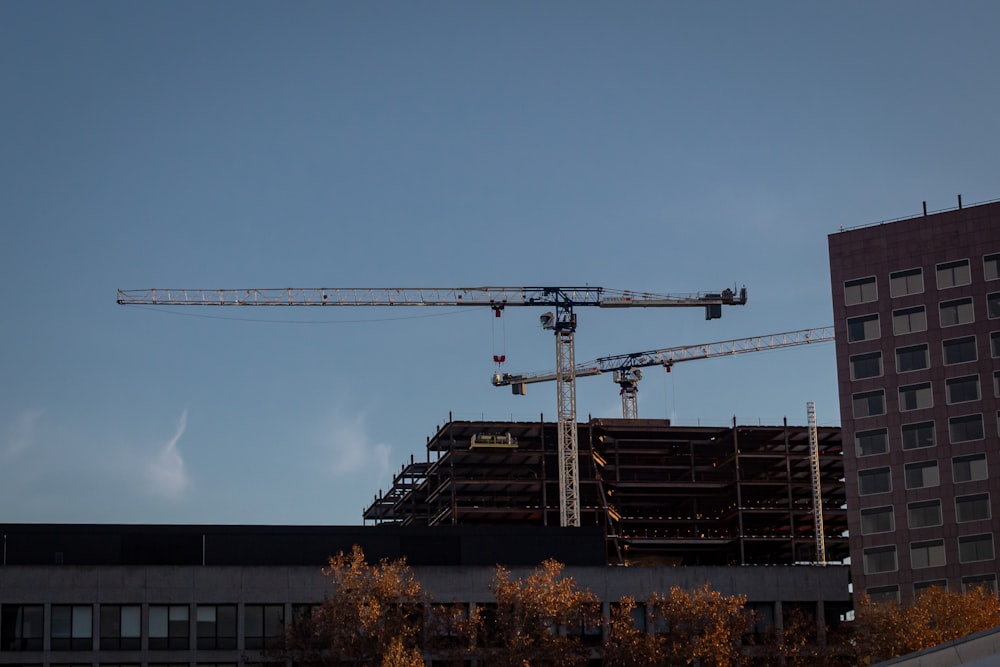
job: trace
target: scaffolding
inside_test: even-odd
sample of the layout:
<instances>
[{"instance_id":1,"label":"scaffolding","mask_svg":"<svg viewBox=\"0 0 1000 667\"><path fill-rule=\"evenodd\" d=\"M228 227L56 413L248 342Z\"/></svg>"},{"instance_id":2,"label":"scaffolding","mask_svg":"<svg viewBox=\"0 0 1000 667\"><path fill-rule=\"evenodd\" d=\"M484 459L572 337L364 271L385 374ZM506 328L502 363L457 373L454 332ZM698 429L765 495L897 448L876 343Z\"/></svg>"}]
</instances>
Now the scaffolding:
<instances>
[{"instance_id":1,"label":"scaffolding","mask_svg":"<svg viewBox=\"0 0 1000 667\"><path fill-rule=\"evenodd\" d=\"M782 425L769 426L680 427L663 420L592 419L579 425L580 523L603 528L609 565L720 565L787 564L843 561L848 553L842 444L839 427L815 428L815 453L810 452L810 427ZM427 441L427 461L404 465L387 492L376 497L364 513L365 522L411 525L559 525L559 471L557 423L525 422L450 421ZM504 442L516 442L516 448L473 446L483 434L503 434ZM814 501L818 496L823 521L815 521ZM825 544L826 558L817 551L817 544Z\"/></svg>"}]
</instances>

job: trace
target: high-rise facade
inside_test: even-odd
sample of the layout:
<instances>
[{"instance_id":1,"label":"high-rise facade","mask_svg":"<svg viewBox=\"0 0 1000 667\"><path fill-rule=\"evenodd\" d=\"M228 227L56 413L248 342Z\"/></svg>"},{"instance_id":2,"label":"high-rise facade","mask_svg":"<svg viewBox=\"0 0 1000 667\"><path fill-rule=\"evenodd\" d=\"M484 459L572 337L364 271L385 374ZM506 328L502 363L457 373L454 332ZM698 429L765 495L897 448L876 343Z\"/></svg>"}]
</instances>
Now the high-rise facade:
<instances>
[{"instance_id":1,"label":"high-rise facade","mask_svg":"<svg viewBox=\"0 0 1000 667\"><path fill-rule=\"evenodd\" d=\"M843 231L828 237L848 504L853 593L907 601L924 586L938 585L959 591L971 585L997 586L997 536L1000 532L1000 292L1000 203L992 203Z\"/></svg>"}]
</instances>

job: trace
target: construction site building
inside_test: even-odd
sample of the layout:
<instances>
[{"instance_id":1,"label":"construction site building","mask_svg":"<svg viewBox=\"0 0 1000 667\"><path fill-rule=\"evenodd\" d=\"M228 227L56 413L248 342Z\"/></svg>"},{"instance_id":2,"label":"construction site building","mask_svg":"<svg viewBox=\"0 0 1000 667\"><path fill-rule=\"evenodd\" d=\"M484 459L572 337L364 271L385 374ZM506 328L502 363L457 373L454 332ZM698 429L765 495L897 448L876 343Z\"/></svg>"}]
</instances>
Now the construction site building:
<instances>
[{"instance_id":1,"label":"construction site building","mask_svg":"<svg viewBox=\"0 0 1000 667\"><path fill-rule=\"evenodd\" d=\"M579 425L579 452L581 524L603 529L608 565L780 565L843 561L848 555L847 520L841 435L838 427L817 427L818 479L813 470L808 427L781 425L674 426L664 419L592 419ZM559 525L559 474L556 422L449 421L428 439L426 461L412 460L395 475L391 488L377 497L364 512L365 522L406 526ZM821 498L823 540L817 540L814 496Z\"/></svg>"}]
</instances>

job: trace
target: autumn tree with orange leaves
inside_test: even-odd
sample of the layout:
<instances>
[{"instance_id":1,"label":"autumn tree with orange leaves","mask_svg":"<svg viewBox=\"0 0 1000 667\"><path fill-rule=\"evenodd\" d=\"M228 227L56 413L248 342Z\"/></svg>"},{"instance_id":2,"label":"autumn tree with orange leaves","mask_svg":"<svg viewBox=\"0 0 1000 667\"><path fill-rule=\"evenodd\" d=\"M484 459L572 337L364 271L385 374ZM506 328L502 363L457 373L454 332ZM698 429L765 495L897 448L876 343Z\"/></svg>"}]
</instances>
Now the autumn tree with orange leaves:
<instances>
[{"instance_id":1,"label":"autumn tree with orange leaves","mask_svg":"<svg viewBox=\"0 0 1000 667\"><path fill-rule=\"evenodd\" d=\"M601 626L601 609L597 597L588 590L580 590L573 578L562 576L563 565L554 560L547 560L525 579L514 579L507 569L498 566L492 588L496 601L495 607L479 615L477 629L479 644L475 652L480 663L498 667L520 667L537 664L565 667L585 665L593 649L582 640L582 635Z\"/></svg>"},{"instance_id":2,"label":"autumn tree with orange leaves","mask_svg":"<svg viewBox=\"0 0 1000 667\"><path fill-rule=\"evenodd\" d=\"M361 548L355 545L350 554L340 553L330 558L328 566L323 571L332 587L324 601L309 614L294 620L287 629L284 648L271 652L268 658L290 660L296 664L343 666L348 665L391 665L397 667L422 667L421 649L428 599L404 559L393 561L383 560L375 565L368 564Z\"/></svg>"},{"instance_id":3,"label":"autumn tree with orange leaves","mask_svg":"<svg viewBox=\"0 0 1000 667\"><path fill-rule=\"evenodd\" d=\"M902 606L894 601L874 602L866 596L862 597L856 609L848 646L854 653L855 664L870 664L927 648L997 626L1000 622L1000 603L995 592L985 587L974 587L962 593L945 590L939 587L931 587L921 592L909 606Z\"/></svg>"}]
</instances>

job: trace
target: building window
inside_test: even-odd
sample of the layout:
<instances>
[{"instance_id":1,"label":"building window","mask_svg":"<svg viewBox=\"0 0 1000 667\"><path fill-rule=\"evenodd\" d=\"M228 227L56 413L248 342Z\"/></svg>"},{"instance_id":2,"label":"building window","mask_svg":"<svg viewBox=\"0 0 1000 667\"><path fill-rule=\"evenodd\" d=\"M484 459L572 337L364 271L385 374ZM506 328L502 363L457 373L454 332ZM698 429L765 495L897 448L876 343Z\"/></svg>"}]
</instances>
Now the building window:
<instances>
[{"instance_id":1,"label":"building window","mask_svg":"<svg viewBox=\"0 0 1000 667\"><path fill-rule=\"evenodd\" d=\"M197 649L202 650L225 649L231 650L236 648L236 635L237 625L236 618L237 610L236 605L198 605L196 610L197 630Z\"/></svg>"},{"instance_id":2,"label":"building window","mask_svg":"<svg viewBox=\"0 0 1000 667\"><path fill-rule=\"evenodd\" d=\"M946 390L947 400L949 404L959 403L979 400L980 396L979 389L979 379L977 375L946 379Z\"/></svg>"},{"instance_id":3,"label":"building window","mask_svg":"<svg viewBox=\"0 0 1000 667\"><path fill-rule=\"evenodd\" d=\"M920 268L911 269L890 273L890 296L897 297L924 292L922 269Z\"/></svg>"},{"instance_id":4,"label":"building window","mask_svg":"<svg viewBox=\"0 0 1000 667\"><path fill-rule=\"evenodd\" d=\"M963 536L959 536L959 556L960 562L965 563L978 561L991 560L994 558L993 538L991 534L981 534L983 535Z\"/></svg>"},{"instance_id":5,"label":"building window","mask_svg":"<svg viewBox=\"0 0 1000 667\"><path fill-rule=\"evenodd\" d=\"M861 520L862 534L865 535L879 533L890 532L894 530L894 524L893 509L890 505L885 507L867 508L861 510Z\"/></svg>"},{"instance_id":6,"label":"building window","mask_svg":"<svg viewBox=\"0 0 1000 667\"><path fill-rule=\"evenodd\" d=\"M880 603L899 602L899 589L897 585L891 585L887 586L871 587L865 591L872 602Z\"/></svg>"},{"instance_id":7,"label":"building window","mask_svg":"<svg viewBox=\"0 0 1000 667\"><path fill-rule=\"evenodd\" d=\"M929 367L929 356L927 344L921 344L912 346L897 348L896 353L896 364L897 372L907 372L925 369Z\"/></svg>"},{"instance_id":8,"label":"building window","mask_svg":"<svg viewBox=\"0 0 1000 667\"><path fill-rule=\"evenodd\" d=\"M857 432L855 436L858 456L865 456L886 453L888 450L887 430L885 428L868 431Z\"/></svg>"},{"instance_id":9,"label":"building window","mask_svg":"<svg viewBox=\"0 0 1000 667\"><path fill-rule=\"evenodd\" d=\"M922 461L913 463L905 464L904 468L905 478L905 485L907 489L931 487L939 485L939 478L938 465L936 461Z\"/></svg>"},{"instance_id":10,"label":"building window","mask_svg":"<svg viewBox=\"0 0 1000 667\"><path fill-rule=\"evenodd\" d=\"M845 305L850 306L869 302L877 301L877 289L875 277L868 277L845 282Z\"/></svg>"},{"instance_id":11,"label":"building window","mask_svg":"<svg viewBox=\"0 0 1000 667\"><path fill-rule=\"evenodd\" d=\"M949 418L949 436L952 443L983 439L984 435L982 416L981 414L975 414Z\"/></svg>"},{"instance_id":12,"label":"building window","mask_svg":"<svg viewBox=\"0 0 1000 667\"><path fill-rule=\"evenodd\" d=\"M994 396L1000 397L1000 371L995 371L993 376L994 390Z\"/></svg>"},{"instance_id":13,"label":"building window","mask_svg":"<svg viewBox=\"0 0 1000 667\"><path fill-rule=\"evenodd\" d=\"M884 389L875 391L858 393L852 396L853 408L855 418L860 418L884 414L885 410Z\"/></svg>"},{"instance_id":14,"label":"building window","mask_svg":"<svg viewBox=\"0 0 1000 667\"><path fill-rule=\"evenodd\" d=\"M925 331L927 328L926 312L924 306L917 306L893 311L893 331L894 335L902 335L910 333Z\"/></svg>"},{"instance_id":15,"label":"building window","mask_svg":"<svg viewBox=\"0 0 1000 667\"><path fill-rule=\"evenodd\" d=\"M941 327L947 327L971 323L975 320L974 313L973 301L971 297L959 299L939 303L940 323Z\"/></svg>"},{"instance_id":16,"label":"building window","mask_svg":"<svg viewBox=\"0 0 1000 667\"><path fill-rule=\"evenodd\" d=\"M176 649L190 650L189 610L187 605L150 605L148 630L149 636L149 649L153 650Z\"/></svg>"},{"instance_id":17,"label":"building window","mask_svg":"<svg viewBox=\"0 0 1000 667\"><path fill-rule=\"evenodd\" d=\"M93 608L89 605L53 605L51 609L51 650L93 650Z\"/></svg>"},{"instance_id":18,"label":"building window","mask_svg":"<svg viewBox=\"0 0 1000 667\"><path fill-rule=\"evenodd\" d=\"M879 317L878 314L872 314L848 319L848 338L849 342L858 342L868 340L876 339L880 337Z\"/></svg>"},{"instance_id":19,"label":"building window","mask_svg":"<svg viewBox=\"0 0 1000 667\"><path fill-rule=\"evenodd\" d=\"M859 495L867 495L891 491L891 480L889 467L881 467L872 469L862 470L858 472Z\"/></svg>"},{"instance_id":20,"label":"building window","mask_svg":"<svg viewBox=\"0 0 1000 667\"><path fill-rule=\"evenodd\" d=\"M139 605L109 605L101 604L100 609L100 650L140 650L141 626L141 609Z\"/></svg>"},{"instance_id":21,"label":"building window","mask_svg":"<svg viewBox=\"0 0 1000 667\"><path fill-rule=\"evenodd\" d=\"M984 256L984 279L988 281L1000 279L1000 254L992 254Z\"/></svg>"},{"instance_id":22,"label":"building window","mask_svg":"<svg viewBox=\"0 0 1000 667\"><path fill-rule=\"evenodd\" d=\"M1000 357L1000 332L991 332L990 336L991 338L991 357L995 358Z\"/></svg>"},{"instance_id":23,"label":"building window","mask_svg":"<svg viewBox=\"0 0 1000 667\"><path fill-rule=\"evenodd\" d=\"M899 395L899 407L900 411L908 411L932 407L933 401L931 390L931 384L928 382L899 387L898 391Z\"/></svg>"},{"instance_id":24,"label":"building window","mask_svg":"<svg viewBox=\"0 0 1000 667\"><path fill-rule=\"evenodd\" d=\"M967 576L962 578L962 586L963 592L975 588L984 588L996 594L997 586L996 574L992 573L989 574L975 575Z\"/></svg>"},{"instance_id":25,"label":"building window","mask_svg":"<svg viewBox=\"0 0 1000 667\"><path fill-rule=\"evenodd\" d=\"M896 548L893 544L888 546L876 547L864 549L864 568L865 574L874 574L884 572L891 572L897 570Z\"/></svg>"},{"instance_id":26,"label":"building window","mask_svg":"<svg viewBox=\"0 0 1000 667\"><path fill-rule=\"evenodd\" d=\"M856 355L850 357L851 372L852 380L856 380L881 376L883 374L882 365L882 357L881 352L873 352L869 353Z\"/></svg>"},{"instance_id":27,"label":"building window","mask_svg":"<svg viewBox=\"0 0 1000 667\"><path fill-rule=\"evenodd\" d=\"M947 579L939 579L935 580L916 582L913 585L914 592L916 596L930 588L939 588L943 590L947 590Z\"/></svg>"},{"instance_id":28,"label":"building window","mask_svg":"<svg viewBox=\"0 0 1000 667\"><path fill-rule=\"evenodd\" d=\"M913 502L907 504L907 515L908 527L912 529L938 526L942 525L942 520L941 503L939 499Z\"/></svg>"},{"instance_id":29,"label":"building window","mask_svg":"<svg viewBox=\"0 0 1000 667\"><path fill-rule=\"evenodd\" d=\"M41 651L43 647L43 605L2 604L0 608L0 650L7 651Z\"/></svg>"},{"instance_id":30,"label":"building window","mask_svg":"<svg viewBox=\"0 0 1000 667\"><path fill-rule=\"evenodd\" d=\"M904 450L914 449L935 446L935 430L933 421L929 421L902 425L901 429L902 441L902 446Z\"/></svg>"},{"instance_id":31,"label":"building window","mask_svg":"<svg viewBox=\"0 0 1000 667\"><path fill-rule=\"evenodd\" d=\"M977 361L976 341L974 336L958 338L943 341L943 356L945 365L950 365L973 361Z\"/></svg>"},{"instance_id":32,"label":"building window","mask_svg":"<svg viewBox=\"0 0 1000 667\"><path fill-rule=\"evenodd\" d=\"M244 606L244 640L246 649L255 649L270 648L279 645L283 635L284 617L284 605L279 604L255 605L248 605Z\"/></svg>"},{"instance_id":33,"label":"building window","mask_svg":"<svg viewBox=\"0 0 1000 667\"><path fill-rule=\"evenodd\" d=\"M937 285L938 289L943 289L970 284L971 280L970 262L967 259L938 264L936 270Z\"/></svg>"},{"instance_id":34,"label":"building window","mask_svg":"<svg viewBox=\"0 0 1000 667\"><path fill-rule=\"evenodd\" d=\"M990 503L990 498L989 493L983 493L965 496L955 497L956 522L967 522L991 518Z\"/></svg>"},{"instance_id":35,"label":"building window","mask_svg":"<svg viewBox=\"0 0 1000 667\"><path fill-rule=\"evenodd\" d=\"M986 453L979 453L962 456L952 458L953 481L957 483L982 480L987 479L988 474Z\"/></svg>"},{"instance_id":36,"label":"building window","mask_svg":"<svg viewBox=\"0 0 1000 667\"><path fill-rule=\"evenodd\" d=\"M987 314L989 319L993 319L1000 318L1000 293L987 294Z\"/></svg>"},{"instance_id":37,"label":"building window","mask_svg":"<svg viewBox=\"0 0 1000 667\"><path fill-rule=\"evenodd\" d=\"M942 566L946 564L945 559L945 552L943 539L912 543L910 547L911 568L918 569Z\"/></svg>"}]
</instances>

